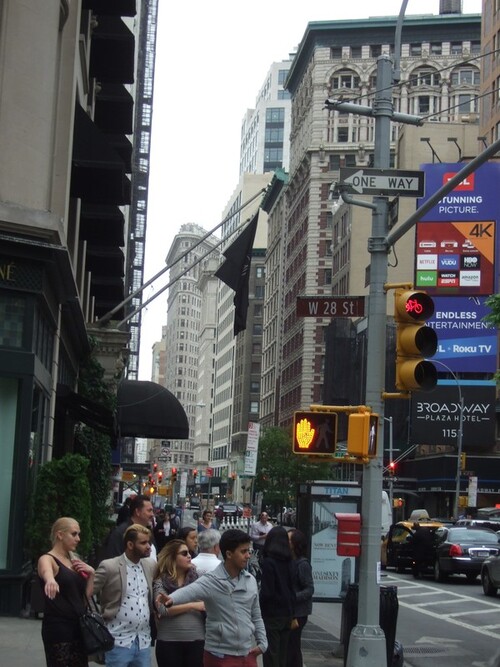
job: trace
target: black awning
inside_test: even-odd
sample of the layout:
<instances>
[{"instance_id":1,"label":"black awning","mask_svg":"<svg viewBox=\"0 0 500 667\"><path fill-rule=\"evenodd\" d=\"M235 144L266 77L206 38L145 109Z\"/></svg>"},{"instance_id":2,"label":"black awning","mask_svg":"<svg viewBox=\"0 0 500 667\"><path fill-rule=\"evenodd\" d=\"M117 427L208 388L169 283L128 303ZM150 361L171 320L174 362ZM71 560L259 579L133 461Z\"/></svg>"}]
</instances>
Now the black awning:
<instances>
[{"instance_id":1,"label":"black awning","mask_svg":"<svg viewBox=\"0 0 500 667\"><path fill-rule=\"evenodd\" d=\"M96 95L95 102L94 120L97 125L102 131L125 134L132 134L133 128L134 101L132 96L128 91L123 84L102 83Z\"/></svg>"},{"instance_id":2,"label":"black awning","mask_svg":"<svg viewBox=\"0 0 500 667\"><path fill-rule=\"evenodd\" d=\"M130 174L132 170L132 153L133 151L131 142L124 134L107 134L106 137L109 144L118 154L124 163L125 172Z\"/></svg>"},{"instance_id":3,"label":"black awning","mask_svg":"<svg viewBox=\"0 0 500 667\"><path fill-rule=\"evenodd\" d=\"M136 0L83 0L82 5L82 9L87 10L91 10L96 14L122 16L127 16L132 17L136 15Z\"/></svg>"},{"instance_id":4,"label":"black awning","mask_svg":"<svg viewBox=\"0 0 500 667\"><path fill-rule=\"evenodd\" d=\"M92 203L101 204L125 204L130 203L125 172L125 166L119 154L109 144L104 133L99 130L78 103L75 108L75 122L73 146L71 186L71 195Z\"/></svg>"},{"instance_id":5,"label":"black awning","mask_svg":"<svg viewBox=\"0 0 500 667\"><path fill-rule=\"evenodd\" d=\"M125 247L124 226L124 216L121 210L116 206L94 205L82 203L80 218L80 238L87 241L90 244L104 246L116 246Z\"/></svg>"},{"instance_id":6,"label":"black awning","mask_svg":"<svg viewBox=\"0 0 500 667\"><path fill-rule=\"evenodd\" d=\"M174 439L187 439L189 435L189 423L185 412L179 401L169 390L154 382L146 381L123 380L118 387L117 396L117 419L120 436Z\"/></svg>"},{"instance_id":7,"label":"black awning","mask_svg":"<svg viewBox=\"0 0 500 667\"><path fill-rule=\"evenodd\" d=\"M98 24L92 33L90 53L89 74L100 82L111 83L134 83L135 53L135 39L133 34L119 17L100 15L98 19Z\"/></svg>"}]
</instances>

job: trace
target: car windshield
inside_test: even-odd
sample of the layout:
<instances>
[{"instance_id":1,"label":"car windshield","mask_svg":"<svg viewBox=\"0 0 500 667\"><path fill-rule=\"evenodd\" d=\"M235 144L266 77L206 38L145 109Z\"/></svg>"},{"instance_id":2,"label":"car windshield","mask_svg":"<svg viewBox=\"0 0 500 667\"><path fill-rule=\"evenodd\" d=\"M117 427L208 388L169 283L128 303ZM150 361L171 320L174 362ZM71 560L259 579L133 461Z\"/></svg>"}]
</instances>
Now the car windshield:
<instances>
[{"instance_id":1,"label":"car windshield","mask_svg":"<svg viewBox=\"0 0 500 667\"><path fill-rule=\"evenodd\" d=\"M447 541L451 542L460 543L464 542L471 543L485 543L498 544L498 536L492 531L479 529L455 528L453 529L449 529L447 537Z\"/></svg>"}]
</instances>

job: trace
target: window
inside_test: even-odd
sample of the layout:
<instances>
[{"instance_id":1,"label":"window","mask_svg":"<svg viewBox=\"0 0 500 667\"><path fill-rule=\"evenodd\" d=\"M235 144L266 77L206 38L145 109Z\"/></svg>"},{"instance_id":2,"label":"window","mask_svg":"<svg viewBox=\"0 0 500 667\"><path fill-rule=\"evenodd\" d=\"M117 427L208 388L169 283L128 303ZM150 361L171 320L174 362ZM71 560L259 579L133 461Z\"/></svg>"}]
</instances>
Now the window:
<instances>
[{"instance_id":1,"label":"window","mask_svg":"<svg viewBox=\"0 0 500 667\"><path fill-rule=\"evenodd\" d=\"M355 167L356 165L356 155L354 154L346 154L345 157L345 166L348 167Z\"/></svg>"},{"instance_id":2,"label":"window","mask_svg":"<svg viewBox=\"0 0 500 667\"><path fill-rule=\"evenodd\" d=\"M422 96L418 96L417 101L418 110L417 111L418 114L426 114L430 112L430 97L421 95Z\"/></svg>"},{"instance_id":3,"label":"window","mask_svg":"<svg viewBox=\"0 0 500 667\"><path fill-rule=\"evenodd\" d=\"M453 55L461 55L462 53L462 42L452 42L450 48L450 53Z\"/></svg>"},{"instance_id":4,"label":"window","mask_svg":"<svg viewBox=\"0 0 500 667\"><path fill-rule=\"evenodd\" d=\"M258 323L254 323L253 326L253 334L256 335L261 335L262 333L262 324Z\"/></svg>"},{"instance_id":5,"label":"window","mask_svg":"<svg viewBox=\"0 0 500 667\"><path fill-rule=\"evenodd\" d=\"M270 122L271 123L284 122L285 116L285 111L283 107L279 107L275 108L268 108L266 111L266 123Z\"/></svg>"},{"instance_id":6,"label":"window","mask_svg":"<svg viewBox=\"0 0 500 667\"><path fill-rule=\"evenodd\" d=\"M476 55L481 53L481 45L480 41L471 41L471 53Z\"/></svg>"},{"instance_id":7,"label":"window","mask_svg":"<svg viewBox=\"0 0 500 667\"><path fill-rule=\"evenodd\" d=\"M265 267L261 266L257 266L259 267L256 267L256 278L263 278L265 275Z\"/></svg>"},{"instance_id":8,"label":"window","mask_svg":"<svg viewBox=\"0 0 500 667\"><path fill-rule=\"evenodd\" d=\"M361 46L351 46L351 57L354 58L361 58L362 54L362 51Z\"/></svg>"},{"instance_id":9,"label":"window","mask_svg":"<svg viewBox=\"0 0 500 667\"><path fill-rule=\"evenodd\" d=\"M478 69L474 68L466 68L464 67L453 71L450 78L451 85L480 85L480 73Z\"/></svg>"},{"instance_id":10,"label":"window","mask_svg":"<svg viewBox=\"0 0 500 667\"><path fill-rule=\"evenodd\" d=\"M278 100L286 100L291 99L291 94L286 90L278 90Z\"/></svg>"},{"instance_id":11,"label":"window","mask_svg":"<svg viewBox=\"0 0 500 667\"><path fill-rule=\"evenodd\" d=\"M342 56L342 47L336 46L330 48L330 58L333 59L340 59Z\"/></svg>"},{"instance_id":12,"label":"window","mask_svg":"<svg viewBox=\"0 0 500 667\"><path fill-rule=\"evenodd\" d=\"M332 283L332 269L324 269L324 275L323 284L326 285L331 285Z\"/></svg>"},{"instance_id":13,"label":"window","mask_svg":"<svg viewBox=\"0 0 500 667\"><path fill-rule=\"evenodd\" d=\"M332 229L333 225L333 213L330 211L328 211L326 215L326 228L328 229Z\"/></svg>"},{"instance_id":14,"label":"window","mask_svg":"<svg viewBox=\"0 0 500 667\"><path fill-rule=\"evenodd\" d=\"M436 70L432 68L423 67L417 69L411 74L410 79L410 84L413 86L438 86L440 83L440 74Z\"/></svg>"},{"instance_id":15,"label":"window","mask_svg":"<svg viewBox=\"0 0 500 667\"><path fill-rule=\"evenodd\" d=\"M462 114L466 114L477 111L477 97L473 95L461 94L458 97L458 112Z\"/></svg>"},{"instance_id":16,"label":"window","mask_svg":"<svg viewBox=\"0 0 500 667\"><path fill-rule=\"evenodd\" d=\"M260 392L260 382L258 381L251 381L250 386L250 390L252 393L256 393Z\"/></svg>"},{"instance_id":17,"label":"window","mask_svg":"<svg viewBox=\"0 0 500 667\"><path fill-rule=\"evenodd\" d=\"M332 171L338 171L340 168L340 155L330 154L329 157L329 170Z\"/></svg>"},{"instance_id":18,"label":"window","mask_svg":"<svg viewBox=\"0 0 500 667\"><path fill-rule=\"evenodd\" d=\"M372 58L376 58L381 55L381 45L370 45L370 55Z\"/></svg>"},{"instance_id":19,"label":"window","mask_svg":"<svg viewBox=\"0 0 500 667\"><path fill-rule=\"evenodd\" d=\"M332 85L333 89L352 89L359 88L360 82L359 76L354 73L350 71L345 70L338 73L332 77Z\"/></svg>"},{"instance_id":20,"label":"window","mask_svg":"<svg viewBox=\"0 0 500 667\"><path fill-rule=\"evenodd\" d=\"M333 243L332 241L328 241L326 244L326 250L325 254L327 257L331 257L333 253L333 247L332 249Z\"/></svg>"},{"instance_id":21,"label":"window","mask_svg":"<svg viewBox=\"0 0 500 667\"><path fill-rule=\"evenodd\" d=\"M340 127L342 128L338 128L338 142L341 143L348 142L349 140L349 129L346 127Z\"/></svg>"},{"instance_id":22,"label":"window","mask_svg":"<svg viewBox=\"0 0 500 667\"><path fill-rule=\"evenodd\" d=\"M261 317L262 315L262 304L255 304L254 307L254 317Z\"/></svg>"},{"instance_id":23,"label":"window","mask_svg":"<svg viewBox=\"0 0 500 667\"><path fill-rule=\"evenodd\" d=\"M255 288L255 298L258 299L263 299L265 294L265 286L263 285L257 285Z\"/></svg>"},{"instance_id":24,"label":"window","mask_svg":"<svg viewBox=\"0 0 500 667\"><path fill-rule=\"evenodd\" d=\"M278 143L283 144L284 132L283 128L271 128L267 127L265 131L265 144L274 143Z\"/></svg>"},{"instance_id":25,"label":"window","mask_svg":"<svg viewBox=\"0 0 500 667\"><path fill-rule=\"evenodd\" d=\"M420 56L422 53L422 47L421 43L411 43L410 46L409 50L410 56Z\"/></svg>"},{"instance_id":26,"label":"window","mask_svg":"<svg viewBox=\"0 0 500 667\"><path fill-rule=\"evenodd\" d=\"M440 42L432 42L430 45L430 53L433 55L441 55L442 53L442 43Z\"/></svg>"},{"instance_id":27,"label":"window","mask_svg":"<svg viewBox=\"0 0 500 667\"><path fill-rule=\"evenodd\" d=\"M286 79L288 74L288 70L279 70L278 75L278 84L280 85L284 85Z\"/></svg>"},{"instance_id":28,"label":"window","mask_svg":"<svg viewBox=\"0 0 500 667\"><path fill-rule=\"evenodd\" d=\"M258 414L259 410L259 402L257 401L251 401L250 404L250 413L253 413Z\"/></svg>"}]
</instances>

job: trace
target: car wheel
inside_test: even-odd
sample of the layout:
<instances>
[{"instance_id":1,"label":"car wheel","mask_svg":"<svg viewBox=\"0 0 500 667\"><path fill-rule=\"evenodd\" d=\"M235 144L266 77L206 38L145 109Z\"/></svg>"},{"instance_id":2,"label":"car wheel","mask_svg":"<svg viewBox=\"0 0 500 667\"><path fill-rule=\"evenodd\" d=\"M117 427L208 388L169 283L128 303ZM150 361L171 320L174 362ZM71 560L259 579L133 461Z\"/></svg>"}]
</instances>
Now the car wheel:
<instances>
[{"instance_id":1,"label":"car wheel","mask_svg":"<svg viewBox=\"0 0 500 667\"><path fill-rule=\"evenodd\" d=\"M434 580L437 582L442 582L446 579L446 575L442 570L440 566L439 560L438 558L435 562L434 567Z\"/></svg>"},{"instance_id":2,"label":"car wheel","mask_svg":"<svg viewBox=\"0 0 500 667\"><path fill-rule=\"evenodd\" d=\"M495 596L498 590L492 583L487 569L484 569L481 574L481 579L483 590L485 595L490 596Z\"/></svg>"}]
</instances>

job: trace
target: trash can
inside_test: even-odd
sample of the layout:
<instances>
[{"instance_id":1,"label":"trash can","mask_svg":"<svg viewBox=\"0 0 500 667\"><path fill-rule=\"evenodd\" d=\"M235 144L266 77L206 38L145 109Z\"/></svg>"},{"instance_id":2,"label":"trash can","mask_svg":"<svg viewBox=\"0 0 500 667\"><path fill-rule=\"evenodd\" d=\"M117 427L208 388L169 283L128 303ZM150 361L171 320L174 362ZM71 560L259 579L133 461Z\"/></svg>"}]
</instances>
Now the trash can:
<instances>
[{"instance_id":1,"label":"trash can","mask_svg":"<svg viewBox=\"0 0 500 667\"><path fill-rule=\"evenodd\" d=\"M386 643L387 666L392 667L394 658L395 641L398 611L397 586L380 586L380 601L379 624L385 635ZM341 641L344 647L344 667L347 661L349 643L351 632L358 622L358 595L359 591L358 584L350 584L342 606L341 633Z\"/></svg>"}]
</instances>

